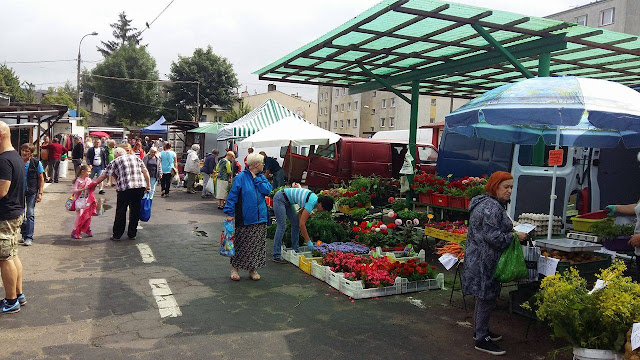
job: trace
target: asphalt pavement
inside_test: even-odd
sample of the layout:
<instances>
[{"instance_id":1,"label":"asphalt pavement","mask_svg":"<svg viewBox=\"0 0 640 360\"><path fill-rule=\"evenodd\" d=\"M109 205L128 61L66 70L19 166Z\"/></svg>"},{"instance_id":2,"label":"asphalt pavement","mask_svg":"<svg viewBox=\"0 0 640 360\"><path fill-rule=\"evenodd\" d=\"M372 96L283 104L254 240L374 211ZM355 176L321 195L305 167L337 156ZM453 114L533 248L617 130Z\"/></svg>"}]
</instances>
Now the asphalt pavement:
<instances>
[{"instance_id":1,"label":"asphalt pavement","mask_svg":"<svg viewBox=\"0 0 640 360\"><path fill-rule=\"evenodd\" d=\"M67 179L46 188L43 202L36 206L36 226L34 246L18 248L24 267L24 289L28 303L16 314L0 315L0 357L8 359L213 359L444 359L490 359L473 348L472 299L468 297L465 311L460 292L454 293L453 304L449 304L450 291L434 291L364 300L352 300L289 264L268 263L260 272L262 280L253 282L245 271L240 282L231 282L229 259L217 254L223 217L214 198L202 199L199 194L188 194L182 189L172 190L170 198L155 197L151 220L142 226L135 241L109 241L116 195L114 188L106 188L106 194L98 196L102 205L101 214L93 218L92 226L94 237L77 240L70 237L75 214L65 210L64 204L71 191L71 181ZM500 344L509 352L504 359L543 359L554 349L563 345L551 341L548 328L520 316L509 314L507 300L504 295L492 319L492 331L505 334ZM267 240L267 252L270 259L272 242ZM454 272L446 272L449 284Z\"/></svg>"}]
</instances>

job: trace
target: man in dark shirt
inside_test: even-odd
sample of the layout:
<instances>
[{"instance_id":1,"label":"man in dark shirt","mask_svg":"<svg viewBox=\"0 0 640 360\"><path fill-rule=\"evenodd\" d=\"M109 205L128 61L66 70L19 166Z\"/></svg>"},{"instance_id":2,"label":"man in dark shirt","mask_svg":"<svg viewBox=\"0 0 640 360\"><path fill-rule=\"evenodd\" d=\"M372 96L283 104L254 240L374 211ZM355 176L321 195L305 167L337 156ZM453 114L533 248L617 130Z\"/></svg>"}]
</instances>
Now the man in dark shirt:
<instances>
[{"instance_id":1,"label":"man in dark shirt","mask_svg":"<svg viewBox=\"0 0 640 360\"><path fill-rule=\"evenodd\" d=\"M264 156L264 171L265 175L268 179L272 181L272 188L276 189L279 187L284 186L284 172L276 159L272 157L268 157L264 151L259 153Z\"/></svg>"},{"instance_id":2,"label":"man in dark shirt","mask_svg":"<svg viewBox=\"0 0 640 360\"><path fill-rule=\"evenodd\" d=\"M5 291L5 298L0 301L0 313L4 314L20 311L20 305L26 303L26 299L22 291L22 264L17 254L17 246L21 233L21 227L25 208L24 185L24 164L20 156L11 143L10 129L6 123L0 121L0 271Z\"/></svg>"},{"instance_id":3,"label":"man in dark shirt","mask_svg":"<svg viewBox=\"0 0 640 360\"><path fill-rule=\"evenodd\" d=\"M52 143L49 144L46 148L49 152L49 161L50 165L49 170L49 183L53 182L58 183L59 177L59 167L61 159L62 154L67 152L66 148L60 144L58 139L54 138Z\"/></svg>"},{"instance_id":4,"label":"man in dark shirt","mask_svg":"<svg viewBox=\"0 0 640 360\"><path fill-rule=\"evenodd\" d=\"M82 165L82 163L84 155L84 146L82 143L80 138L76 137L74 137L74 144L72 152L72 160L74 167L74 174L78 175L77 174L77 170L80 165Z\"/></svg>"}]
</instances>

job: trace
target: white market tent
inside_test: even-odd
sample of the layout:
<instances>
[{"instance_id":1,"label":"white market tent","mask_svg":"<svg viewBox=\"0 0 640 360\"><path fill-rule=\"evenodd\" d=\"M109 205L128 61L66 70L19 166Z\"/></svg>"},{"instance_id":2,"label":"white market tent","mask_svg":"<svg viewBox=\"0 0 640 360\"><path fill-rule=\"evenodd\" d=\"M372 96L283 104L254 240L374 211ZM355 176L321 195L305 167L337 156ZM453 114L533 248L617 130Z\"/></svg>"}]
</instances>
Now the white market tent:
<instances>
[{"instance_id":1,"label":"white market tent","mask_svg":"<svg viewBox=\"0 0 640 360\"><path fill-rule=\"evenodd\" d=\"M259 131L240 142L241 146L252 147L282 147L292 145L292 146L313 145L325 145L334 143L341 139L339 135L327 130L321 128L299 117L293 116L289 116Z\"/></svg>"},{"instance_id":2,"label":"white market tent","mask_svg":"<svg viewBox=\"0 0 640 360\"><path fill-rule=\"evenodd\" d=\"M279 103L272 99L268 100L241 118L219 130L216 140L226 140L247 138L260 130L269 126L279 121L284 118L291 116L304 121L304 119Z\"/></svg>"}]
</instances>

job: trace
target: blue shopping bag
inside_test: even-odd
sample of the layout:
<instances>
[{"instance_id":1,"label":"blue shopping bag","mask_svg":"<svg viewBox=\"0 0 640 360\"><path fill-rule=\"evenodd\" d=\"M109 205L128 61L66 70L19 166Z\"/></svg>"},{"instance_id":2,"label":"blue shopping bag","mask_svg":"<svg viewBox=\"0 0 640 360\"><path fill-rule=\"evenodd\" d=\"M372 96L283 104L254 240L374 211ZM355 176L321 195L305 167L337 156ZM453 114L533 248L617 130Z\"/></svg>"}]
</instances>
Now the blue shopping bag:
<instances>
[{"instance_id":1,"label":"blue shopping bag","mask_svg":"<svg viewBox=\"0 0 640 360\"><path fill-rule=\"evenodd\" d=\"M234 221L225 220L223 226L220 243L220 255L228 257L232 257L235 256L235 250L233 242L235 232Z\"/></svg>"},{"instance_id":2,"label":"blue shopping bag","mask_svg":"<svg viewBox=\"0 0 640 360\"><path fill-rule=\"evenodd\" d=\"M145 222L149 221L151 215L152 199L149 198L149 193L146 193L141 200L140 215L139 217L141 221Z\"/></svg>"}]
</instances>

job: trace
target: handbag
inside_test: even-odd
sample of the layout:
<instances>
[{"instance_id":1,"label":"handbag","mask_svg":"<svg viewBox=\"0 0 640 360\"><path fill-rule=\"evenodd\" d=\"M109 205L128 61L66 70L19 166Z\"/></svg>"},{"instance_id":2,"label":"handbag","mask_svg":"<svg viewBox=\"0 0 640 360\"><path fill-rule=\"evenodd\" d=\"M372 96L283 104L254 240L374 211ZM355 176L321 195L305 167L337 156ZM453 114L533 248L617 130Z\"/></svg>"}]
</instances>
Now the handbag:
<instances>
[{"instance_id":1,"label":"handbag","mask_svg":"<svg viewBox=\"0 0 640 360\"><path fill-rule=\"evenodd\" d=\"M68 211L75 211L75 200L73 195L72 195L66 200L65 207Z\"/></svg>"},{"instance_id":2,"label":"handbag","mask_svg":"<svg viewBox=\"0 0 640 360\"><path fill-rule=\"evenodd\" d=\"M227 257L231 257L235 256L235 248L233 243L235 230L234 223L233 221L225 220L223 224L223 227L221 235L220 246L220 255Z\"/></svg>"},{"instance_id":3,"label":"handbag","mask_svg":"<svg viewBox=\"0 0 640 360\"><path fill-rule=\"evenodd\" d=\"M75 204L75 209L77 210L81 210L86 208L87 206L87 198L85 197L80 197L76 199Z\"/></svg>"},{"instance_id":4,"label":"handbag","mask_svg":"<svg viewBox=\"0 0 640 360\"><path fill-rule=\"evenodd\" d=\"M528 281L538 281L538 262L541 255L541 251L540 247L535 247L529 238L527 245L522 245L526 267L528 271Z\"/></svg>"},{"instance_id":5,"label":"handbag","mask_svg":"<svg viewBox=\"0 0 640 360\"><path fill-rule=\"evenodd\" d=\"M149 193L146 193L143 197L141 201L140 214L139 219L144 222L148 222L151 216L152 199L149 198Z\"/></svg>"}]
</instances>

